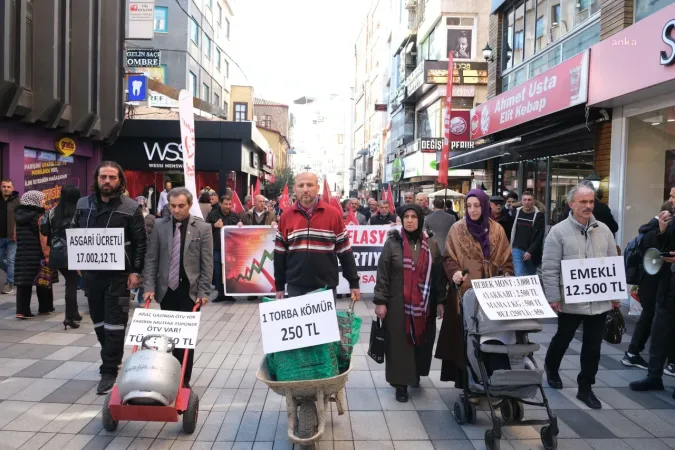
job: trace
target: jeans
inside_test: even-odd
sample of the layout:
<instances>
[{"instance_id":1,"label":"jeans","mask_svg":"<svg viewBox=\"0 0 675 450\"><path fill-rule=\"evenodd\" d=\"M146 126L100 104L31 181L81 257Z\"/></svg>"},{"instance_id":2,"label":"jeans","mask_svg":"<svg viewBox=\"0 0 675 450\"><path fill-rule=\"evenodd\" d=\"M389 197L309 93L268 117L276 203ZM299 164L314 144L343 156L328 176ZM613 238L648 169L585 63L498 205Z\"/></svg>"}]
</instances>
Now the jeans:
<instances>
[{"instance_id":1,"label":"jeans","mask_svg":"<svg viewBox=\"0 0 675 450\"><path fill-rule=\"evenodd\" d=\"M536 275L537 271L536 267L533 263L531 259L527 261L523 261L523 256L526 252L524 250L513 248L512 253L515 275L516 276Z\"/></svg>"},{"instance_id":2,"label":"jeans","mask_svg":"<svg viewBox=\"0 0 675 450\"><path fill-rule=\"evenodd\" d=\"M0 269L6 272L6 282L10 284L14 284L14 272L16 248L16 241L13 241L7 238L0 238Z\"/></svg>"},{"instance_id":3,"label":"jeans","mask_svg":"<svg viewBox=\"0 0 675 450\"><path fill-rule=\"evenodd\" d=\"M219 298L224 296L224 288L222 271L221 250L219 249L214 249L213 254L213 265L214 269L212 282L217 290Z\"/></svg>"},{"instance_id":4,"label":"jeans","mask_svg":"<svg viewBox=\"0 0 675 450\"><path fill-rule=\"evenodd\" d=\"M595 376L598 370L601 353L601 347L605 326L606 313L594 315L585 315L561 313L558 316L558 328L549 345L545 359L546 368L551 372L557 373L559 369L564 355L579 325L583 323L583 329L582 348L580 358L581 371L578 375L577 380L580 391L590 390L595 381Z\"/></svg>"}]
</instances>

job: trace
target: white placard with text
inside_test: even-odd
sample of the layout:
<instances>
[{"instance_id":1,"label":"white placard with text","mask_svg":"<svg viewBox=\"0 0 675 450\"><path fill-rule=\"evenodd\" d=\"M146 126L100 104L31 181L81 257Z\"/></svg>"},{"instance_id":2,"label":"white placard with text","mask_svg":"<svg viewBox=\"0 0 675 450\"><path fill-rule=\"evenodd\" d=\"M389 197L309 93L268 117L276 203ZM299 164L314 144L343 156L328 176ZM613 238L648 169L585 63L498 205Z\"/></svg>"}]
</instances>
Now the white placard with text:
<instances>
[{"instance_id":1,"label":"white placard with text","mask_svg":"<svg viewBox=\"0 0 675 450\"><path fill-rule=\"evenodd\" d=\"M273 353L339 341L340 337L334 299L332 289L301 296L261 303L259 309L263 348L265 354Z\"/></svg>"},{"instance_id":2,"label":"white placard with text","mask_svg":"<svg viewBox=\"0 0 675 450\"><path fill-rule=\"evenodd\" d=\"M175 348L182 348L193 349L196 347L201 312L184 312L163 310L141 309L136 309L125 340L125 345L141 345L143 337L149 335L161 335L166 336L175 344ZM147 343L151 347L154 343L154 339L149 339Z\"/></svg>"},{"instance_id":3,"label":"white placard with text","mask_svg":"<svg viewBox=\"0 0 675 450\"><path fill-rule=\"evenodd\" d=\"M561 260L561 266L564 298L566 304L614 300L621 300L627 298L625 269L623 257L619 256L568 260Z\"/></svg>"},{"instance_id":4,"label":"white placard with text","mask_svg":"<svg viewBox=\"0 0 675 450\"><path fill-rule=\"evenodd\" d=\"M124 232L124 228L75 228L66 230L68 261L68 270L76 270L116 271L125 269Z\"/></svg>"},{"instance_id":5,"label":"white placard with text","mask_svg":"<svg viewBox=\"0 0 675 450\"><path fill-rule=\"evenodd\" d=\"M480 306L489 319L495 321L525 319L540 319L557 317L547 302L538 276L525 276L521 277L495 278L471 280Z\"/></svg>"}]
</instances>

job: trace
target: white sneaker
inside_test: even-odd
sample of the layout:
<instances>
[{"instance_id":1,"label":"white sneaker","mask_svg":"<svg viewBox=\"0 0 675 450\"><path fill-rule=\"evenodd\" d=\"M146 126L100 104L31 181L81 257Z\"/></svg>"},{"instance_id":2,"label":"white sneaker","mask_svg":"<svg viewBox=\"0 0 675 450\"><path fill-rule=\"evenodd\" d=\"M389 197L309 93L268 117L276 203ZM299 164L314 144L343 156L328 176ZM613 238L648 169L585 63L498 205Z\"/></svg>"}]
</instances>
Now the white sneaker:
<instances>
[{"instance_id":1,"label":"white sneaker","mask_svg":"<svg viewBox=\"0 0 675 450\"><path fill-rule=\"evenodd\" d=\"M675 377L675 363L671 363L667 364L664 370L664 374L669 375L667 376Z\"/></svg>"}]
</instances>

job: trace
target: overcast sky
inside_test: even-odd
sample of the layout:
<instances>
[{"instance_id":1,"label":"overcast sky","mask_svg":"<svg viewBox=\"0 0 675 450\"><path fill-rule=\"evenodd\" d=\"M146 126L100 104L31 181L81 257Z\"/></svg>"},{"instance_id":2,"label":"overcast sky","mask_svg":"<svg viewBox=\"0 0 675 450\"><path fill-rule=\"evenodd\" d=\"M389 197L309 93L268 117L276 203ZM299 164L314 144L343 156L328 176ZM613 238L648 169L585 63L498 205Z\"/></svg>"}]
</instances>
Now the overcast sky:
<instances>
[{"instance_id":1,"label":"overcast sky","mask_svg":"<svg viewBox=\"0 0 675 450\"><path fill-rule=\"evenodd\" d=\"M288 104L302 96L320 96L332 93L346 94L354 79L354 47L357 35L365 21L369 0L238 0L235 5L235 15L232 26L232 56L245 72L248 83L233 63L231 67L232 84L251 84L255 87L256 96Z\"/></svg>"}]
</instances>

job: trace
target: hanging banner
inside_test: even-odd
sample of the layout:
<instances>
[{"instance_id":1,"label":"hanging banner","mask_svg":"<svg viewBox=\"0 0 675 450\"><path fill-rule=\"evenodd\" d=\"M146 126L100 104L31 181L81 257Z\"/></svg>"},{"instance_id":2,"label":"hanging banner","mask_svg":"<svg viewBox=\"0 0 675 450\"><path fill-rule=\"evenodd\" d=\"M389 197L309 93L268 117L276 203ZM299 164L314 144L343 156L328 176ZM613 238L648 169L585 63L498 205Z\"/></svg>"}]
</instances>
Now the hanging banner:
<instances>
[{"instance_id":1,"label":"hanging banner","mask_svg":"<svg viewBox=\"0 0 675 450\"><path fill-rule=\"evenodd\" d=\"M195 139L194 120L193 97L187 90L181 90L179 94L179 116L182 146L184 175L184 186L193 194L193 201L190 212L193 215L205 219L202 214L197 201L199 196L196 189L195 168Z\"/></svg>"},{"instance_id":2,"label":"hanging banner","mask_svg":"<svg viewBox=\"0 0 675 450\"><path fill-rule=\"evenodd\" d=\"M451 127L452 90L453 82L452 77L448 76L447 82L443 124L444 134L438 170L438 174L437 183L448 187L448 173L449 165L450 143L452 138ZM451 50L448 55L448 74L453 70L453 53Z\"/></svg>"},{"instance_id":3,"label":"hanging banner","mask_svg":"<svg viewBox=\"0 0 675 450\"><path fill-rule=\"evenodd\" d=\"M274 242L276 230L267 226L227 226L222 228L221 236L223 269L222 275L226 296L267 296L275 294L274 273ZM373 293L376 280L377 267L388 232L393 226L351 226L347 228L359 276L361 293ZM348 294L350 291L348 282L342 277L342 268L338 266L340 274L337 294Z\"/></svg>"}]
</instances>

